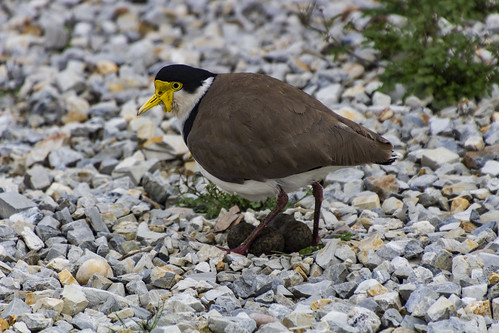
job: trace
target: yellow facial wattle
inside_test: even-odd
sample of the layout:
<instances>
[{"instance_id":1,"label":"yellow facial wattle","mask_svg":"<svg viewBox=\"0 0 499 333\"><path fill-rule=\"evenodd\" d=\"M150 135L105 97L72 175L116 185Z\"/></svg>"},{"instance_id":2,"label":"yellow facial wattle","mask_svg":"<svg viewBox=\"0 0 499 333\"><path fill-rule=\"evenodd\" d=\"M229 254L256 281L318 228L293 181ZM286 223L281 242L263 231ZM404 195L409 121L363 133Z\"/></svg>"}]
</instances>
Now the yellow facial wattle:
<instances>
[{"instance_id":1,"label":"yellow facial wattle","mask_svg":"<svg viewBox=\"0 0 499 333\"><path fill-rule=\"evenodd\" d=\"M172 109L173 97L174 92L180 90L182 87L182 83L178 82L167 82L159 80L154 80L155 90L155 94L143 105L139 108L137 115L141 115L152 108L162 103L163 109L166 112L171 112Z\"/></svg>"}]
</instances>

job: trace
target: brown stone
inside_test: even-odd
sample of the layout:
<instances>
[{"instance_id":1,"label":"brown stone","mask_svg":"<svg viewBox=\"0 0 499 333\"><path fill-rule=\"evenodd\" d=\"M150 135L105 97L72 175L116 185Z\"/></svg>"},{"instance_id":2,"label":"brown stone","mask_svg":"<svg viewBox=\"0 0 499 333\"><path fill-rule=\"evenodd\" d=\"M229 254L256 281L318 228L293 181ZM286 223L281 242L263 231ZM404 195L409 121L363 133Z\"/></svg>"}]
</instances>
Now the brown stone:
<instances>
[{"instance_id":1,"label":"brown stone","mask_svg":"<svg viewBox=\"0 0 499 333\"><path fill-rule=\"evenodd\" d=\"M366 251L371 250L375 251L382 247L384 244L383 240L381 238L378 234L374 234L374 235L368 237L359 242L358 247L360 251Z\"/></svg>"},{"instance_id":2,"label":"brown stone","mask_svg":"<svg viewBox=\"0 0 499 333\"><path fill-rule=\"evenodd\" d=\"M311 309L314 311L316 311L327 305L331 303L333 301L330 299L320 299L311 303Z\"/></svg>"},{"instance_id":3,"label":"brown stone","mask_svg":"<svg viewBox=\"0 0 499 333\"><path fill-rule=\"evenodd\" d=\"M465 165L469 168L474 169L479 169L489 160L496 159L499 154L499 144L495 144L490 146L485 147L482 151L470 151L465 154L463 161Z\"/></svg>"},{"instance_id":4,"label":"brown stone","mask_svg":"<svg viewBox=\"0 0 499 333\"><path fill-rule=\"evenodd\" d=\"M452 200L451 209L451 213L454 214L460 212L462 212L466 210L470 204L468 200L464 198L460 197L458 197Z\"/></svg>"},{"instance_id":5,"label":"brown stone","mask_svg":"<svg viewBox=\"0 0 499 333\"><path fill-rule=\"evenodd\" d=\"M68 270L64 270L60 272L59 271L58 276L59 280L63 286L70 284L75 284L79 285L77 281Z\"/></svg>"},{"instance_id":6,"label":"brown stone","mask_svg":"<svg viewBox=\"0 0 499 333\"><path fill-rule=\"evenodd\" d=\"M2 332L8 329L9 329L10 325L9 324L5 319L1 318L0 319L0 332Z\"/></svg>"},{"instance_id":7,"label":"brown stone","mask_svg":"<svg viewBox=\"0 0 499 333\"><path fill-rule=\"evenodd\" d=\"M490 301L486 300L487 301L478 301L469 303L464 309L466 313L470 314L474 314L476 315L492 317Z\"/></svg>"},{"instance_id":8,"label":"brown stone","mask_svg":"<svg viewBox=\"0 0 499 333\"><path fill-rule=\"evenodd\" d=\"M495 272L493 272L489 274L488 277L487 277L491 285L495 285L495 284L499 283L499 273Z\"/></svg>"},{"instance_id":9,"label":"brown stone","mask_svg":"<svg viewBox=\"0 0 499 333\"><path fill-rule=\"evenodd\" d=\"M461 222L460 226L464 231L469 233L477 228L472 222L462 221L464 222Z\"/></svg>"},{"instance_id":10,"label":"brown stone","mask_svg":"<svg viewBox=\"0 0 499 333\"><path fill-rule=\"evenodd\" d=\"M389 175L385 175L377 177L368 177L365 182L366 188L368 190L377 193L381 200L383 200L388 197L390 193L397 193L399 188L398 182L394 175L390 174Z\"/></svg>"}]
</instances>

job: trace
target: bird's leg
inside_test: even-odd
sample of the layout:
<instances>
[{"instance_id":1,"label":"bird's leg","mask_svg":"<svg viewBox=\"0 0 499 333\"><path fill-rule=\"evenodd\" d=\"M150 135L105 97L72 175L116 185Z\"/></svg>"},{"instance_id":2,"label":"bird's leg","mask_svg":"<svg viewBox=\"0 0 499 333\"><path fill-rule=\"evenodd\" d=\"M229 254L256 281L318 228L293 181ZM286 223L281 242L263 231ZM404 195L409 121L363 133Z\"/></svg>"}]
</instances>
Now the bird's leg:
<instances>
[{"instance_id":1,"label":"bird's leg","mask_svg":"<svg viewBox=\"0 0 499 333\"><path fill-rule=\"evenodd\" d=\"M269 223L272 220L283 210L288 202L288 196L284 191L279 185L279 192L277 198L277 202L276 206L257 227L253 231L246 239L242 244L237 247L233 249L223 249L230 253L236 253L244 255L248 252L249 248L253 242L259 234Z\"/></svg>"},{"instance_id":2,"label":"bird's leg","mask_svg":"<svg viewBox=\"0 0 499 333\"><path fill-rule=\"evenodd\" d=\"M323 200L323 189L321 185L317 182L312 183L313 195L315 199L314 221L313 230L313 244L314 246L318 244L320 240L319 233L319 222L321 211L321 204Z\"/></svg>"}]
</instances>

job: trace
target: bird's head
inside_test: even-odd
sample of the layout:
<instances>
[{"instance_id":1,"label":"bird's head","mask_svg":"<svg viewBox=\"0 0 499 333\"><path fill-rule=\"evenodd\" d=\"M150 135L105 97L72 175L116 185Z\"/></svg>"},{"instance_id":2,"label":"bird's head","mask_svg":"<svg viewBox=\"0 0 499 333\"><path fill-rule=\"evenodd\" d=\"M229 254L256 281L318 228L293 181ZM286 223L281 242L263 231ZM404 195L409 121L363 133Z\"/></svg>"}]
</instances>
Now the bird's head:
<instances>
[{"instance_id":1,"label":"bird's head","mask_svg":"<svg viewBox=\"0 0 499 333\"><path fill-rule=\"evenodd\" d=\"M187 98L187 100L195 99L199 94L204 92L199 92L199 88L203 86L208 78L212 78L217 75L205 70L184 65L170 65L162 68L157 74L154 81L155 93L138 111L138 115L142 114L161 103L165 112L171 112L176 104L175 98L175 94L181 94L192 98ZM198 100L202 95L197 98Z\"/></svg>"}]
</instances>

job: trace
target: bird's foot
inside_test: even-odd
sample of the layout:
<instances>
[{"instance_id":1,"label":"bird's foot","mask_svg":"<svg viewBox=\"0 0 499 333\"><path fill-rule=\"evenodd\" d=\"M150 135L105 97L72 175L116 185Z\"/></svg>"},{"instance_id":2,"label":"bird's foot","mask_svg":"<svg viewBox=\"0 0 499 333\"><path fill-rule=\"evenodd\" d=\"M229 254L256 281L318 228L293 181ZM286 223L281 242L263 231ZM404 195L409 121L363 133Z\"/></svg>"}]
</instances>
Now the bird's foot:
<instances>
[{"instance_id":1,"label":"bird's foot","mask_svg":"<svg viewBox=\"0 0 499 333\"><path fill-rule=\"evenodd\" d=\"M246 245L241 245L237 247L232 249L222 248L224 247L216 246L221 250L225 251L228 253L234 253L242 255L246 255L248 252L249 247Z\"/></svg>"}]
</instances>

